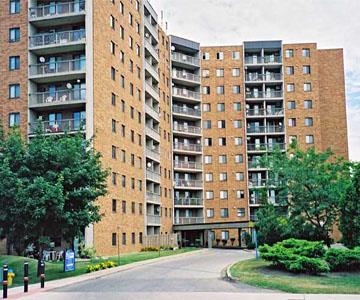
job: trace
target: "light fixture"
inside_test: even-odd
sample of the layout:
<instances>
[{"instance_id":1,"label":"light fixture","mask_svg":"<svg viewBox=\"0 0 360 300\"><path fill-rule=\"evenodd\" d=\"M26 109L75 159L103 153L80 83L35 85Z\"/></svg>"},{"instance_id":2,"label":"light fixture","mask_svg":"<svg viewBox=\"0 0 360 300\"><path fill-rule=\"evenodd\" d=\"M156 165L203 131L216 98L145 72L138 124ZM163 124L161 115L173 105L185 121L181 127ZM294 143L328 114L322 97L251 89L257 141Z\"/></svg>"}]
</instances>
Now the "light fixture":
<instances>
[{"instance_id":1,"label":"light fixture","mask_svg":"<svg viewBox=\"0 0 360 300\"><path fill-rule=\"evenodd\" d=\"M66 84L67 89L72 89L72 84L70 82Z\"/></svg>"},{"instance_id":2,"label":"light fixture","mask_svg":"<svg viewBox=\"0 0 360 300\"><path fill-rule=\"evenodd\" d=\"M148 162L147 165L148 168L151 168L152 167L152 163L150 162Z\"/></svg>"},{"instance_id":3,"label":"light fixture","mask_svg":"<svg viewBox=\"0 0 360 300\"><path fill-rule=\"evenodd\" d=\"M176 47L175 49L175 46L171 46L171 51L175 51Z\"/></svg>"},{"instance_id":4,"label":"light fixture","mask_svg":"<svg viewBox=\"0 0 360 300\"><path fill-rule=\"evenodd\" d=\"M45 57L41 56L39 59L40 62L43 63L45 62Z\"/></svg>"},{"instance_id":5,"label":"light fixture","mask_svg":"<svg viewBox=\"0 0 360 300\"><path fill-rule=\"evenodd\" d=\"M148 38L150 37L149 33L145 33L145 37Z\"/></svg>"},{"instance_id":6,"label":"light fixture","mask_svg":"<svg viewBox=\"0 0 360 300\"><path fill-rule=\"evenodd\" d=\"M78 78L76 82L79 83L82 81L79 79Z\"/></svg>"}]
</instances>

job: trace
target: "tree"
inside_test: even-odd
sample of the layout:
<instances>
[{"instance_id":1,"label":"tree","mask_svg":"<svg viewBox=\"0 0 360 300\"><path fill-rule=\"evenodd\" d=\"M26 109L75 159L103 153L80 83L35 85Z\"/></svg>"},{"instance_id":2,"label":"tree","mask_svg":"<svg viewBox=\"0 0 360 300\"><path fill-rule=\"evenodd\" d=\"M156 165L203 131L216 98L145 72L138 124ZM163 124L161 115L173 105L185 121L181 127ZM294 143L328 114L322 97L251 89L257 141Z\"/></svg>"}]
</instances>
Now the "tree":
<instances>
[{"instance_id":1,"label":"tree","mask_svg":"<svg viewBox=\"0 0 360 300\"><path fill-rule=\"evenodd\" d=\"M85 141L82 135L46 136L40 132L27 143L23 141L19 132L13 131L1 142L0 149L0 207L5 208L0 211L0 227L18 253L22 252L27 244L33 243L41 250L43 242L55 238L61 238L70 243L81 234L82 230L91 223L98 222L101 218L96 200L97 198L106 194L106 181L108 172L101 167L100 154L90 147L90 141Z\"/></svg>"},{"instance_id":2,"label":"tree","mask_svg":"<svg viewBox=\"0 0 360 300\"><path fill-rule=\"evenodd\" d=\"M360 245L360 164L354 164L353 167L352 177L351 180L352 184L347 188L345 196L340 203L340 217L339 228L343 236L342 240L345 245L351 248L355 247Z\"/></svg>"},{"instance_id":3,"label":"tree","mask_svg":"<svg viewBox=\"0 0 360 300\"><path fill-rule=\"evenodd\" d=\"M277 150L266 158L269 169L269 187L276 187L281 198L288 199L285 204L288 206L290 218L302 218L305 226L310 230L311 235L311 239L319 240L323 240L327 245L331 244L330 232L339 215L339 205L340 201L344 196L344 192L350 183L350 164L340 158L335 158L330 150L322 152L316 152L314 148L309 148L303 152L293 143L286 154Z\"/></svg>"}]
</instances>

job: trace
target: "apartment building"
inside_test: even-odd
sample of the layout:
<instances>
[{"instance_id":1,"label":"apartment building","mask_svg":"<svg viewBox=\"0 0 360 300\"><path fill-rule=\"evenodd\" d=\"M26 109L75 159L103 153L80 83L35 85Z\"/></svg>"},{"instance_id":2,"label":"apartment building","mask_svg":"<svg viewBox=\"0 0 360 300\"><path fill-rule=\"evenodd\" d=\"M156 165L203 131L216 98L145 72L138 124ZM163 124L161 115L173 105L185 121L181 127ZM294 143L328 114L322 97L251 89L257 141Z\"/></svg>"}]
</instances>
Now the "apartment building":
<instances>
[{"instance_id":1,"label":"apartment building","mask_svg":"<svg viewBox=\"0 0 360 300\"><path fill-rule=\"evenodd\" d=\"M98 200L103 216L102 221L83 230L87 246L94 246L99 254L109 255L140 250L145 236L179 232L183 245L210 244L243 245L243 232L249 231L259 205L259 190L266 185L267 169L260 165L260 157L278 147L285 151L291 140L296 139L301 148L312 147L322 151L330 146L337 155L348 158L344 83L343 53L341 49L320 50L315 43L299 44L285 44L281 41L262 41L248 42L235 46L202 47L199 43L182 37L169 35L159 26L158 16L148 1L122 0L8 0L0 3L0 74L0 116L6 129L18 125L25 137L31 138L36 127L41 126L46 134L57 135L82 131L86 138L93 138L93 147L102 153L103 167L112 169L108 181L108 194ZM276 203L278 199L276 188L266 190L269 201Z\"/></svg>"}]
</instances>

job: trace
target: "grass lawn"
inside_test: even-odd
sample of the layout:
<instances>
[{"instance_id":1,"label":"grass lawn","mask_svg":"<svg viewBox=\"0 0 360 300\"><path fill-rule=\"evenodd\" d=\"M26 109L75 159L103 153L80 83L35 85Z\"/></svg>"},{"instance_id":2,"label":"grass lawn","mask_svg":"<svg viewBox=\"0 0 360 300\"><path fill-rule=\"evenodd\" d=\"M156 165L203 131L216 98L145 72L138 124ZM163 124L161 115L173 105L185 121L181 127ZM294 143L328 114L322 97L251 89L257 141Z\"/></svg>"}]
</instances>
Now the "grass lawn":
<instances>
[{"instance_id":1,"label":"grass lawn","mask_svg":"<svg viewBox=\"0 0 360 300\"><path fill-rule=\"evenodd\" d=\"M46 262L45 270L46 281L69 277L76 276L86 273L86 269L89 264L97 264L97 263L110 260L118 264L118 259L117 256L106 259L94 259L90 261L82 261L76 262L76 270L72 272L63 273L63 262ZM14 282L14 286L18 286L23 284L23 264L25 261L29 262L29 276L30 284L39 282L40 281L37 277L37 260L29 259L24 257L14 256L0 256L0 267L4 264L8 264L9 268L13 269L15 274ZM125 265L130 263L152 259L159 257L159 251L155 251L153 252L142 252L120 255L120 265ZM161 257L174 255L197 250L197 248L183 248L176 250L169 250L161 251ZM1 291L2 286L0 288Z\"/></svg>"},{"instance_id":2,"label":"grass lawn","mask_svg":"<svg viewBox=\"0 0 360 300\"><path fill-rule=\"evenodd\" d=\"M263 288L274 289L292 293L312 293L341 294L360 294L360 272L346 273L329 273L325 275L317 276L298 274L294 274L275 270L274 268L269 265L272 263L262 260L251 259L249 260L241 261L231 267L230 271L232 276L236 278L240 281L247 284Z\"/></svg>"}]
</instances>

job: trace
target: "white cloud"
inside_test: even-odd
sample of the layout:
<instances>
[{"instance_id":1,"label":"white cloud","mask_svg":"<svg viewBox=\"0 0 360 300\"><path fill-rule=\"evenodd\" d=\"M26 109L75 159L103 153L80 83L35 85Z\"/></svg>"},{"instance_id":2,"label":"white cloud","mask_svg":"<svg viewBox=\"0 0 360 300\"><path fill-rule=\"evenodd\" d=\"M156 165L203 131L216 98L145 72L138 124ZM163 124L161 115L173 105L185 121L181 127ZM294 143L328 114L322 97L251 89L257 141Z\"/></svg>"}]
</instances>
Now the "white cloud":
<instances>
[{"instance_id":1,"label":"white cloud","mask_svg":"<svg viewBox=\"0 0 360 300\"><path fill-rule=\"evenodd\" d=\"M168 33L174 34L198 41L203 45L235 45L247 40L259 40L282 39L285 43L302 42L317 42L319 48L344 48L344 57L346 76L346 87L347 93L350 153L350 158L360 160L360 142L354 131L360 124L360 98L359 94L360 90L360 40L359 36L360 0L149 0L160 15L160 11L164 10L164 19L168 22L169 28Z\"/></svg>"}]
</instances>

